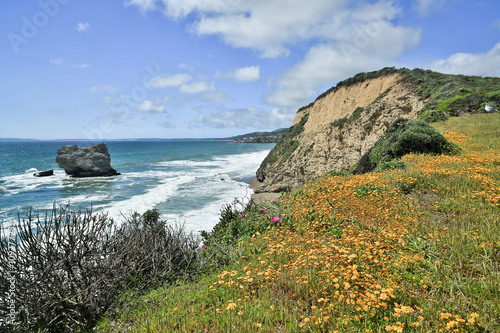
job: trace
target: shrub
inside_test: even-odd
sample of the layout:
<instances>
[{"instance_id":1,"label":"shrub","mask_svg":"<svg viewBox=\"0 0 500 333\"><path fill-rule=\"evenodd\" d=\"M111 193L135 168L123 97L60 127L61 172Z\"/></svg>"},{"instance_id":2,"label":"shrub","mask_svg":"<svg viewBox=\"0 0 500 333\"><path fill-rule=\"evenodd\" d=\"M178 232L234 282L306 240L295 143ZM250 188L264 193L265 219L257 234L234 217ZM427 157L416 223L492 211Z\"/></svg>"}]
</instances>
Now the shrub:
<instances>
[{"instance_id":1,"label":"shrub","mask_svg":"<svg viewBox=\"0 0 500 333\"><path fill-rule=\"evenodd\" d=\"M425 110L419 117L419 119L428 123L438 122L440 121L444 121L448 119L448 115L445 112L437 110Z\"/></svg>"},{"instance_id":2,"label":"shrub","mask_svg":"<svg viewBox=\"0 0 500 333\"><path fill-rule=\"evenodd\" d=\"M460 152L459 148L454 144L448 141L436 130L423 121L418 120L411 122L405 118L399 118L390 125L385 137L381 140L366 154L361 158L353 172L355 174L361 174L375 170L380 171L386 169L403 168L404 164L396 160L407 154L412 153L441 154L455 154Z\"/></svg>"},{"instance_id":3,"label":"shrub","mask_svg":"<svg viewBox=\"0 0 500 333\"><path fill-rule=\"evenodd\" d=\"M233 246L241 239L247 236L251 236L257 232L263 232L269 225L270 217L273 213L277 213L277 207L273 204L269 204L269 208L264 209L262 205L257 206L252 200L246 205L239 200L235 199L232 204L225 204L221 209L219 221L210 232L202 231L203 242L207 247L220 246Z\"/></svg>"},{"instance_id":4,"label":"shrub","mask_svg":"<svg viewBox=\"0 0 500 333\"><path fill-rule=\"evenodd\" d=\"M16 225L11 228L11 235L6 235L6 229L1 229L0 262L0 317L5 318L10 302L16 305L16 315L7 322L1 323L2 327L14 331L28 330L33 331L54 331L61 332L90 329L99 317L112 307L118 294L126 288L141 289L186 277L198 268L197 263L199 240L192 235L186 235L181 228L168 226L159 220L159 213L154 210L146 212L142 219L138 214L134 214L119 226L105 214L73 212L67 207L55 210L43 220L30 212L24 220L19 219ZM12 290L10 280L16 286Z\"/></svg>"},{"instance_id":5,"label":"shrub","mask_svg":"<svg viewBox=\"0 0 500 333\"><path fill-rule=\"evenodd\" d=\"M445 139L438 131L431 127L425 122L417 120L409 124L406 128L396 135L393 141L386 149L386 153L389 159L399 158L410 153L444 154L455 152L457 150L457 146Z\"/></svg>"}]
</instances>

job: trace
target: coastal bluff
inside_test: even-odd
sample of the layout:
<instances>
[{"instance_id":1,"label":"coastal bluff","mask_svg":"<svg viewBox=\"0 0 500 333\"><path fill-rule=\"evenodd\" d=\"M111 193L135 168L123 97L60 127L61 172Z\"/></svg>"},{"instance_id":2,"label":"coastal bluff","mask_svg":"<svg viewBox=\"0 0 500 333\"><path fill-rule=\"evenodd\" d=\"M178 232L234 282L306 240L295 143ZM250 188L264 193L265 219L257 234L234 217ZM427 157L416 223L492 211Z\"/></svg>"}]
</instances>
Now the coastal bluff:
<instances>
[{"instance_id":1,"label":"coastal bluff","mask_svg":"<svg viewBox=\"0 0 500 333\"><path fill-rule=\"evenodd\" d=\"M258 184L255 189L255 193L268 192L280 192L296 188L328 172L348 172L353 170L362 157L371 151L385 136L391 124L401 117L411 120L423 120L428 122L444 120L448 117L483 112L485 103L500 105L500 79L457 75L450 75L419 69L410 70L390 67L377 71L362 73L341 82L321 95L313 103L299 109L290 128L265 159L256 173Z\"/></svg>"},{"instance_id":2,"label":"coastal bluff","mask_svg":"<svg viewBox=\"0 0 500 333\"><path fill-rule=\"evenodd\" d=\"M86 147L79 147L75 145L67 145L60 148L57 152L56 162L60 167L64 169L66 173L72 177L99 177L121 175L116 170L112 168L110 164L111 160L107 147L105 143L101 143Z\"/></svg>"}]
</instances>

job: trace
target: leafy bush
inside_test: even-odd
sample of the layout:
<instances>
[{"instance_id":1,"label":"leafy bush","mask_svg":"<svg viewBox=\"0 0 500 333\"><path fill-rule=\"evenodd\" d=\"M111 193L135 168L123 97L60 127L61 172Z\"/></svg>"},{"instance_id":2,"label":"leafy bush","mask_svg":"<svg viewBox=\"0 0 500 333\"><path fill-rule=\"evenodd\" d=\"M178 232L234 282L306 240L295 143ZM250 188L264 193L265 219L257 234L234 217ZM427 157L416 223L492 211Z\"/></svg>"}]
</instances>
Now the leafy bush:
<instances>
[{"instance_id":1,"label":"leafy bush","mask_svg":"<svg viewBox=\"0 0 500 333\"><path fill-rule=\"evenodd\" d=\"M105 214L73 212L67 207L56 210L42 220L31 213L12 228L9 236L6 229L1 229L0 260L0 317L5 318L10 303L15 304L17 313L8 321L1 323L3 329L18 331L27 330L65 332L90 329L97 319L112 307L118 294L123 290L129 288L140 290L152 285L157 285L187 277L198 269L199 239L191 234L187 236L181 228L174 228L160 221L158 211L147 211L142 217L135 213L120 226Z\"/></svg>"},{"instance_id":2,"label":"leafy bush","mask_svg":"<svg viewBox=\"0 0 500 333\"><path fill-rule=\"evenodd\" d=\"M219 221L210 232L202 231L201 235L205 246L209 248L215 246L232 246L244 237L253 235L258 232L262 232L272 225L270 223L273 213L275 217L278 210L274 204L267 203L268 208L262 208L264 204L258 206L252 201L245 205L240 200L236 200L231 204L225 204L221 209Z\"/></svg>"},{"instance_id":3,"label":"leafy bush","mask_svg":"<svg viewBox=\"0 0 500 333\"><path fill-rule=\"evenodd\" d=\"M405 155L411 153L442 154L455 154L460 152L459 148L454 144L448 141L436 130L423 121L418 120L411 122L405 118L399 118L390 125L385 137L381 140L366 154L361 158L352 172L358 174L369 172L374 170L378 171L389 168L399 168L404 166L401 162L395 161Z\"/></svg>"},{"instance_id":4,"label":"leafy bush","mask_svg":"<svg viewBox=\"0 0 500 333\"><path fill-rule=\"evenodd\" d=\"M360 118L362 113L365 109L366 108L361 107L357 107L353 112L350 117L345 117L337 119L331 123L331 126L341 129L345 126L343 125L349 124L355 121L359 118Z\"/></svg>"},{"instance_id":5,"label":"leafy bush","mask_svg":"<svg viewBox=\"0 0 500 333\"><path fill-rule=\"evenodd\" d=\"M385 151L385 155L388 160L401 157L407 154L412 153L441 154L449 154L457 151L458 147L454 144L446 140L438 131L431 127L425 122L417 120L411 123L403 130L395 135L394 138Z\"/></svg>"},{"instance_id":6,"label":"leafy bush","mask_svg":"<svg viewBox=\"0 0 500 333\"><path fill-rule=\"evenodd\" d=\"M425 110L419 117L419 119L428 123L438 122L440 121L444 121L448 119L448 115L445 112L436 110Z\"/></svg>"},{"instance_id":7,"label":"leafy bush","mask_svg":"<svg viewBox=\"0 0 500 333\"><path fill-rule=\"evenodd\" d=\"M331 123L331 126L336 127L339 129L342 129L346 123L349 123L349 119L346 117L341 118L337 119Z\"/></svg>"},{"instance_id":8,"label":"leafy bush","mask_svg":"<svg viewBox=\"0 0 500 333\"><path fill-rule=\"evenodd\" d=\"M391 161L383 162L378 165L375 170L375 172L380 172L386 170L403 169L405 168L405 164L403 161L399 160L393 160Z\"/></svg>"}]
</instances>

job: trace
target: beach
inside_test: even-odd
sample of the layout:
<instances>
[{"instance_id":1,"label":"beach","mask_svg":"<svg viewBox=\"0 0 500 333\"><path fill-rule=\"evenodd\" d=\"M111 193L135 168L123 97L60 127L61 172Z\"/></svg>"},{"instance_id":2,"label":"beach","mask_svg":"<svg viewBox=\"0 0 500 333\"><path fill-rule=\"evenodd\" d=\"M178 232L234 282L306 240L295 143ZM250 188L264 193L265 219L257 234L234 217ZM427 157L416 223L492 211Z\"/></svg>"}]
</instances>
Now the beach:
<instances>
[{"instance_id":1,"label":"beach","mask_svg":"<svg viewBox=\"0 0 500 333\"><path fill-rule=\"evenodd\" d=\"M272 201L277 199L281 194L282 193L267 192L263 192L265 193L253 193L251 197L256 204L260 204L264 201ZM256 177L255 177L251 179L247 181L247 182L252 190L254 190L258 186L259 182Z\"/></svg>"}]
</instances>

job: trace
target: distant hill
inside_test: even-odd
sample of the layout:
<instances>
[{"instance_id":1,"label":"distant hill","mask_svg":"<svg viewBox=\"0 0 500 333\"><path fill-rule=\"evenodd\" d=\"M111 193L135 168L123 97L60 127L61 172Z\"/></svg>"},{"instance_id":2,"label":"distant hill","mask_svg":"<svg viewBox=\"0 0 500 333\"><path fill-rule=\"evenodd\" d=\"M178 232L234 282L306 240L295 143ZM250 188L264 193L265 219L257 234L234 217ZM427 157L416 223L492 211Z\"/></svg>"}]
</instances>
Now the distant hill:
<instances>
[{"instance_id":1,"label":"distant hill","mask_svg":"<svg viewBox=\"0 0 500 333\"><path fill-rule=\"evenodd\" d=\"M288 129L289 128L282 128L269 132L255 132L227 138L236 142L245 143L277 143L279 140Z\"/></svg>"},{"instance_id":2,"label":"distant hill","mask_svg":"<svg viewBox=\"0 0 500 333\"><path fill-rule=\"evenodd\" d=\"M34 141L38 141L40 140L32 139L15 138L0 138L0 142L19 142Z\"/></svg>"}]
</instances>

